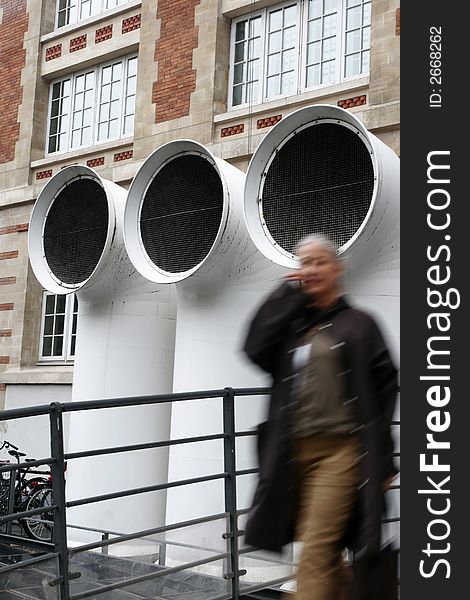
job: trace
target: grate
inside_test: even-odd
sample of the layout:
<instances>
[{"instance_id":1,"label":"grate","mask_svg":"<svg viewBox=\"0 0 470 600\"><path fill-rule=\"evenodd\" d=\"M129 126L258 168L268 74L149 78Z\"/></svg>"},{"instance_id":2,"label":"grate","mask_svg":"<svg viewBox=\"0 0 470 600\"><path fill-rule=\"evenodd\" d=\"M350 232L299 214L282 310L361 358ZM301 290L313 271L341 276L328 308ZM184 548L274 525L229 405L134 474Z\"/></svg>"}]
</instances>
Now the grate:
<instances>
[{"instance_id":1,"label":"grate","mask_svg":"<svg viewBox=\"0 0 470 600\"><path fill-rule=\"evenodd\" d=\"M327 236L340 247L354 235L364 220L371 203L374 186L374 171L369 151L364 143L355 132L341 125L326 123L304 128L286 142L277 152L268 170L263 188L261 204L262 215L271 237L285 250L292 253L297 242L306 235L320 233Z\"/></svg>"},{"instance_id":2,"label":"grate","mask_svg":"<svg viewBox=\"0 0 470 600\"><path fill-rule=\"evenodd\" d=\"M44 231L44 249L47 262L53 274L62 282L69 284L77 284L87 279L95 269L102 254L107 238L109 216L107 199L105 192L99 183L92 179L86 178L81 178L70 183L60 192L54 200L46 219Z\"/></svg>"},{"instance_id":3,"label":"grate","mask_svg":"<svg viewBox=\"0 0 470 600\"><path fill-rule=\"evenodd\" d=\"M184 272L196 266L206 257L214 242L220 226L223 207L223 188L219 175L211 163L203 157L189 154L177 157L168 163L158 172L148 188L142 204L140 227L143 245L149 257L157 267L171 273Z\"/></svg>"}]
</instances>

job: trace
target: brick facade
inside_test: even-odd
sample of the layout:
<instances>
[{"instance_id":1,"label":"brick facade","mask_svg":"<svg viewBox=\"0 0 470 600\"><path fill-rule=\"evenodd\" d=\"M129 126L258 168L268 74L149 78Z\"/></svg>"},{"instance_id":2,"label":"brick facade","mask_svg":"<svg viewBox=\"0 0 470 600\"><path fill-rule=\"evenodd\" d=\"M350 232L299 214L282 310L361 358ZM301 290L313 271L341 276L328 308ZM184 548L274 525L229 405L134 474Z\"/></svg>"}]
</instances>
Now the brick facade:
<instances>
[{"instance_id":1,"label":"brick facade","mask_svg":"<svg viewBox=\"0 0 470 600\"><path fill-rule=\"evenodd\" d=\"M26 12L27 0L0 0L0 8L2 12L2 19L0 25L0 46L1 50L0 73L0 107L8 107L8 110L0 110L0 130L2 134L0 138L0 164L13 161L15 153L15 145L19 138L20 125L18 121L18 109L22 101L23 93L21 82L21 71L25 64L26 53L23 47L24 35L28 28L28 16Z\"/></svg>"},{"instance_id":2,"label":"brick facade","mask_svg":"<svg viewBox=\"0 0 470 600\"><path fill-rule=\"evenodd\" d=\"M155 122L160 123L188 115L190 108L190 96L196 87L196 72L193 68L192 62L194 49L198 47L198 28L195 24L195 8L200 4L200 0L159 0L158 4L157 19L161 19L161 34L156 43L155 54L155 60L158 64L158 80L153 84L152 102L156 104L156 113Z\"/></svg>"}]
</instances>

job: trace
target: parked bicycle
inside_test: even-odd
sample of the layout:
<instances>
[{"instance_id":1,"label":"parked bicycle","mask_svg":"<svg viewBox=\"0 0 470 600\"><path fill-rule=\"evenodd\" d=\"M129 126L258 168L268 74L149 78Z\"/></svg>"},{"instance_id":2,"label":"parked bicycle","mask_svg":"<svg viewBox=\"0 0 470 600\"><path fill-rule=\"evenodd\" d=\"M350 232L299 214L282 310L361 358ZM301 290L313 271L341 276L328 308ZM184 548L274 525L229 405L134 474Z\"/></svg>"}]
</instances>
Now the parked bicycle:
<instances>
[{"instance_id":1,"label":"parked bicycle","mask_svg":"<svg viewBox=\"0 0 470 600\"><path fill-rule=\"evenodd\" d=\"M52 479L50 471L40 471L30 467L24 467L9 471L0 472L0 516L22 512L34 509L52 506ZM53 515L52 511L17 520L19 524L30 538L42 541L51 541L53 530ZM19 451L18 447L5 440L0 447L0 451L6 448L9 455L13 457L19 466L23 458L26 463L36 460L25 458L26 454ZM0 460L0 466L10 464L10 460Z\"/></svg>"}]
</instances>

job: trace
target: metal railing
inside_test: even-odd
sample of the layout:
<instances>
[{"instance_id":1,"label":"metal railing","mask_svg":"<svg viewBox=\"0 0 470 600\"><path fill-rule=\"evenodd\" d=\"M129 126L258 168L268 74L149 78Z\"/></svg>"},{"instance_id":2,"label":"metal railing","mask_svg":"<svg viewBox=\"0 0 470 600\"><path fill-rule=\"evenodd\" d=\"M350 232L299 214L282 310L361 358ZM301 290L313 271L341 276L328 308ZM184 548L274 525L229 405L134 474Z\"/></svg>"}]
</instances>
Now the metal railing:
<instances>
[{"instance_id":1,"label":"metal railing","mask_svg":"<svg viewBox=\"0 0 470 600\"><path fill-rule=\"evenodd\" d=\"M0 411L0 421L48 415L50 434L50 457L31 462L0 466L0 474L10 471L10 478L14 477L16 470L34 466L49 465L52 476L52 506L0 516L0 542L7 544L27 543L25 538L11 533L9 528L2 533L3 524L53 512L53 539L51 543L28 540L28 545L43 553L14 564L0 567L0 573L43 562L56 558L58 567L58 576L49 580L49 585L57 587L59 600L79 600L153 579L222 560L224 565L223 579L229 583L229 590L217 596L212 596L213 600L238 599L245 594L292 579L292 574L259 584L245 585L241 590L240 579L247 571L240 569L240 557L257 550L248 548L239 549L239 541L244 532L239 529L238 518L248 510L239 510L237 506L237 477L256 473L258 468L237 470L236 461L236 438L256 435L256 430L237 431L235 424L235 398L245 396L265 396L271 391L266 388L227 388L218 390L61 403L26 408ZM222 431L214 434L83 451L66 454L64 450L64 433L63 414L81 411L213 399L220 398L223 405ZM64 464L70 460L209 441L223 440L224 467L222 472L193 478L162 483L67 501L65 494L65 481ZM205 482L223 479L225 512L178 523L126 534L99 529L102 540L68 549L68 528L98 531L90 528L67 524L67 509L94 503ZM70 572L70 561L77 553L100 549L104 555L113 545L140 538L153 539L160 544L159 563L162 568L158 571L133 577L77 593L72 593L70 582L79 577L80 573ZM225 519L228 526L222 536L227 543L227 551L172 567L164 567L167 542L158 537L176 529L215 521ZM400 520L396 517L387 521Z\"/></svg>"}]
</instances>

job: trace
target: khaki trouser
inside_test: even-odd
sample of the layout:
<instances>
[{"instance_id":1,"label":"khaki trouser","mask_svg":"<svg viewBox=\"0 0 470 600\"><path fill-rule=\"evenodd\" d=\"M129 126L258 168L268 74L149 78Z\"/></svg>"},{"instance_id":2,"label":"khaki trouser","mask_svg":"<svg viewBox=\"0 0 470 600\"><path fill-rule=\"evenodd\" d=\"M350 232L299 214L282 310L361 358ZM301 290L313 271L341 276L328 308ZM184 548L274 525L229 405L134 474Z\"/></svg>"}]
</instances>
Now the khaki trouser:
<instances>
[{"instance_id":1,"label":"khaki trouser","mask_svg":"<svg viewBox=\"0 0 470 600\"><path fill-rule=\"evenodd\" d=\"M297 575L297 587L296 600L342 600L344 581L341 540L353 509L360 474L358 466L359 444L356 438L344 435L322 435L299 439L297 445L297 463L300 480L300 501L297 539L303 542L303 548Z\"/></svg>"}]
</instances>

